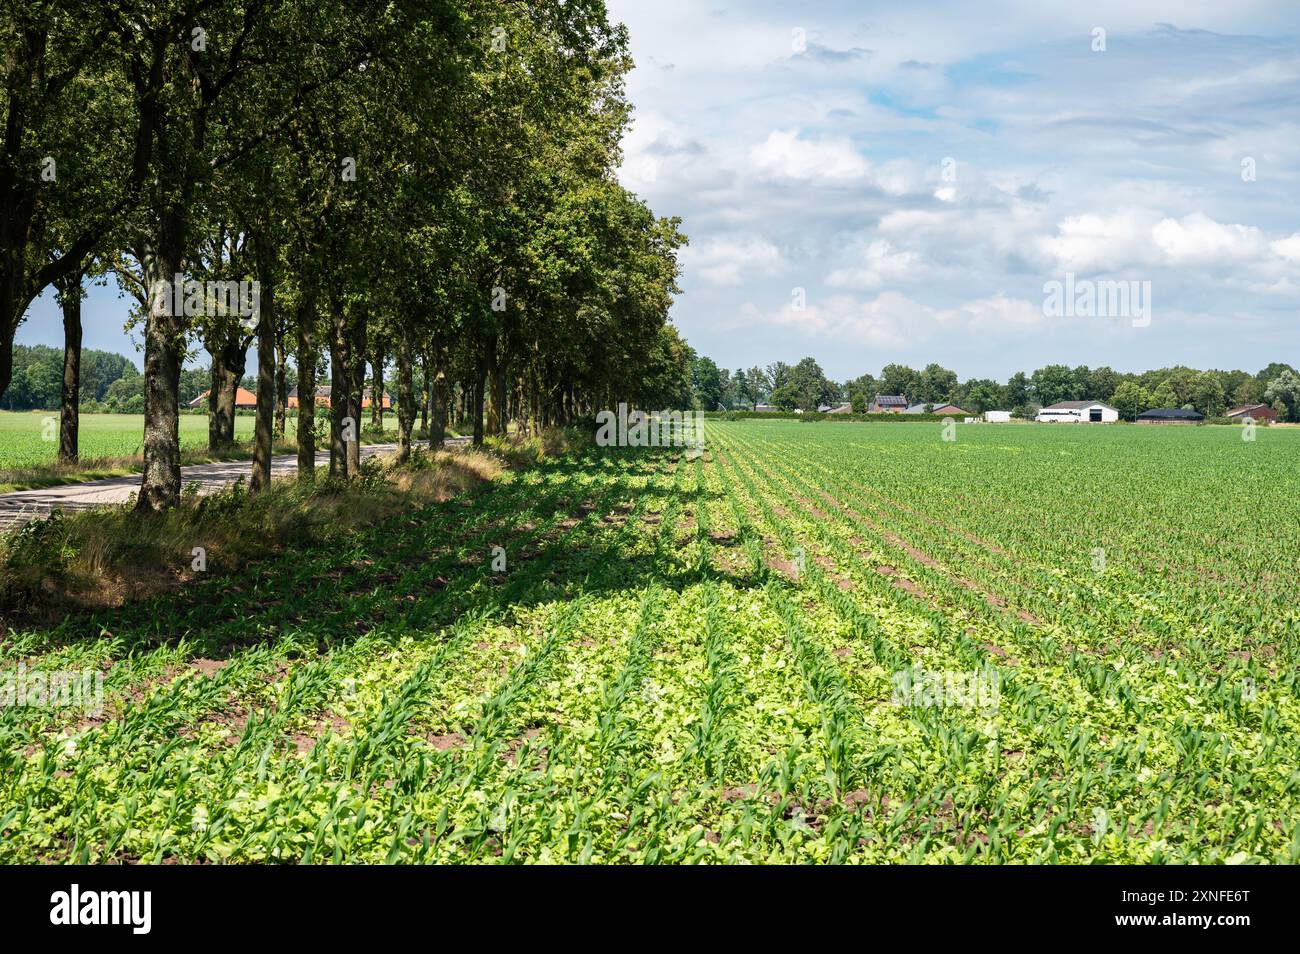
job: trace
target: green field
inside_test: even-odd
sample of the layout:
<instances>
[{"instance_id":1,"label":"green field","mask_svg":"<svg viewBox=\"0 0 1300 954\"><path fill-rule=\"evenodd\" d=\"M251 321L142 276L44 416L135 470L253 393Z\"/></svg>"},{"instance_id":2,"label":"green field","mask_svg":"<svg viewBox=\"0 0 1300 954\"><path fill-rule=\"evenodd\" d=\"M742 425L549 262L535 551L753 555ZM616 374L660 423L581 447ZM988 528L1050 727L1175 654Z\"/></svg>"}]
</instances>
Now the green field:
<instances>
[{"instance_id":1,"label":"green field","mask_svg":"<svg viewBox=\"0 0 1300 954\"><path fill-rule=\"evenodd\" d=\"M356 534L348 546L302 552L123 611L7 636L2 668L104 673L105 710L11 707L0 711L0 861L125 860L484 862L1300 862L1300 716L1296 680L1300 561L1299 430L1263 429L1248 443L1237 429L962 425L947 443L938 424L813 424L710 421L706 455L613 448L511 475L452 501ZM493 572L493 547L504 548L506 567Z\"/></svg>"},{"instance_id":2,"label":"green field","mask_svg":"<svg viewBox=\"0 0 1300 954\"><path fill-rule=\"evenodd\" d=\"M56 461L58 453L58 411L0 412L0 470L38 467ZM130 457L142 454L144 415L118 414L84 414L79 417L79 455L84 460L108 457ZM179 421L181 446L205 447L208 440L208 424L206 415L181 414ZM252 439L254 418L245 414L235 418L236 438L240 440ZM52 426L46 426L47 419L54 421ZM52 439L46 439L46 433L54 435Z\"/></svg>"}]
</instances>

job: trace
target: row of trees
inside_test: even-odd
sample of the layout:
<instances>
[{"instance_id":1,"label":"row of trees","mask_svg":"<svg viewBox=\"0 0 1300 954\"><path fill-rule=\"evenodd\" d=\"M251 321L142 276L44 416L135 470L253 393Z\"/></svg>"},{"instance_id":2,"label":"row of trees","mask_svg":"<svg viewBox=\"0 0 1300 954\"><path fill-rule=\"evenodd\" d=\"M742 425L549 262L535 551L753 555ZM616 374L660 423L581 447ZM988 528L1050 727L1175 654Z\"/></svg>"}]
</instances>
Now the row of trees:
<instances>
[{"instance_id":1,"label":"row of trees","mask_svg":"<svg viewBox=\"0 0 1300 954\"><path fill-rule=\"evenodd\" d=\"M1028 416L1039 407L1070 400L1095 400L1113 404L1128 418L1153 407L1189 407L1212 417L1221 415L1230 407L1262 403L1272 404L1284 420L1300 421L1300 374L1288 364L1272 363L1254 375L1244 371L1198 370L1183 366L1126 374L1107 367L1049 365L1029 373L1017 372L1004 383L982 378L961 381L956 372L933 363L919 370L900 364L887 364L878 375L866 374L839 384L828 379L814 359L805 358L793 366L780 361L763 368L738 369L732 372L720 368L708 357L696 357L691 368L695 405L706 409L751 407L757 403L769 403L783 410L813 410L820 406L849 402L855 412L864 412L875 394L905 395L911 403L937 404L950 402L976 414L991 409L1006 409Z\"/></svg>"},{"instance_id":2,"label":"row of trees","mask_svg":"<svg viewBox=\"0 0 1300 954\"><path fill-rule=\"evenodd\" d=\"M409 448L415 410L422 406L436 441L452 401L461 400L478 441L514 422L536 430L621 401L667 406L685 394L690 352L666 320L677 277L678 220L659 218L615 181L621 135L630 115L622 84L630 65L624 28L609 25L603 0L541 0L529 4L448 0L0 0L0 103L6 123L0 154L0 401L13 383L15 330L35 297L52 285L65 315L61 454L74 457L81 380L80 305L85 283L110 269L135 300L132 318L143 337L144 472L138 507L157 511L179 502L178 416L187 348L209 354L210 436L215 444L233 437L233 396L255 345L257 409L251 489L268 485L273 434L286 431L290 360L304 395L329 382L331 474L356 474L363 387L385 388L385 368L393 366L401 454ZM305 399L296 411L300 479L313 478L316 403ZM256 281L255 311L212 289ZM172 295L178 281L203 282L182 296Z\"/></svg>"}]
</instances>

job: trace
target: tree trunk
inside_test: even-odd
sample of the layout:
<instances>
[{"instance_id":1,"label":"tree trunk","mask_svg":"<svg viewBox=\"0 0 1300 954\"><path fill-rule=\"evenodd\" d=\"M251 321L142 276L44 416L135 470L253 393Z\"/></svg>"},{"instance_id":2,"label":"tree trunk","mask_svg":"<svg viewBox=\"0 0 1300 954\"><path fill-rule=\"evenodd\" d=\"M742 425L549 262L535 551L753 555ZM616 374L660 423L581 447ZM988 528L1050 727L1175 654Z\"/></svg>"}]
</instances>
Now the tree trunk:
<instances>
[{"instance_id":1,"label":"tree trunk","mask_svg":"<svg viewBox=\"0 0 1300 954\"><path fill-rule=\"evenodd\" d=\"M78 271L68 276L59 283L64 332L64 356L60 411L60 434L59 463L72 464L78 460L80 366L82 343L81 291L82 273Z\"/></svg>"},{"instance_id":2,"label":"tree trunk","mask_svg":"<svg viewBox=\"0 0 1300 954\"><path fill-rule=\"evenodd\" d=\"M168 288L182 269L184 224L178 211L168 208L161 215L158 246L146 271L149 294L149 305L145 328L143 473L136 510L155 513L179 505L181 486L179 435L179 376L184 350L184 317L182 308L173 306Z\"/></svg>"},{"instance_id":3,"label":"tree trunk","mask_svg":"<svg viewBox=\"0 0 1300 954\"><path fill-rule=\"evenodd\" d=\"M287 338L287 328L285 322L281 321L277 323L276 342L276 361L275 386L276 390L275 413L275 436L277 440L284 441L286 433L288 389L287 382L288 343Z\"/></svg>"},{"instance_id":4,"label":"tree trunk","mask_svg":"<svg viewBox=\"0 0 1300 954\"><path fill-rule=\"evenodd\" d=\"M473 432L472 440L475 447L481 447L484 442L484 407L485 373L483 369L482 358L479 358L471 388L471 413Z\"/></svg>"},{"instance_id":5,"label":"tree trunk","mask_svg":"<svg viewBox=\"0 0 1300 954\"><path fill-rule=\"evenodd\" d=\"M241 337L243 333L238 329L226 332L227 336L212 353L212 371L210 375L209 410L209 448L215 452L234 444L237 392L246 368L247 353Z\"/></svg>"},{"instance_id":6,"label":"tree trunk","mask_svg":"<svg viewBox=\"0 0 1300 954\"><path fill-rule=\"evenodd\" d=\"M373 377L371 400L371 423L372 427L382 431L384 424L383 396L385 388L384 375L385 356L381 350L376 349L372 359Z\"/></svg>"},{"instance_id":7,"label":"tree trunk","mask_svg":"<svg viewBox=\"0 0 1300 954\"><path fill-rule=\"evenodd\" d=\"M354 336L348 350L352 359L346 378L348 416L353 422L353 440L347 443L348 476L352 479L360 475L360 434L362 414L362 397L365 381L366 327L364 321L359 315L351 322L350 332Z\"/></svg>"},{"instance_id":8,"label":"tree trunk","mask_svg":"<svg viewBox=\"0 0 1300 954\"><path fill-rule=\"evenodd\" d=\"M489 341L486 351L488 402L486 428L489 434L506 435L508 414L506 395L506 380L502 360L498 357L496 341Z\"/></svg>"},{"instance_id":9,"label":"tree trunk","mask_svg":"<svg viewBox=\"0 0 1300 954\"><path fill-rule=\"evenodd\" d=\"M398 382L398 441L397 460L402 463L409 458L411 447L411 433L413 428L415 415L415 394L413 380L413 372L407 333L403 332L399 340L397 358Z\"/></svg>"},{"instance_id":10,"label":"tree trunk","mask_svg":"<svg viewBox=\"0 0 1300 954\"><path fill-rule=\"evenodd\" d=\"M277 319L275 309L275 250L268 237L259 232L254 237L254 243L260 292L256 331L257 336L258 366L254 449L249 491L256 493L270 488L275 406L276 331Z\"/></svg>"},{"instance_id":11,"label":"tree trunk","mask_svg":"<svg viewBox=\"0 0 1300 954\"><path fill-rule=\"evenodd\" d=\"M421 359L423 388L420 415L421 424L420 429L428 438L429 434L429 414L431 399L431 381L429 375L429 361L427 355L422 355Z\"/></svg>"},{"instance_id":12,"label":"tree trunk","mask_svg":"<svg viewBox=\"0 0 1300 954\"><path fill-rule=\"evenodd\" d=\"M0 314L0 398L4 395L8 389L12 375L14 336L16 329L16 320L12 325L7 314ZM4 303L0 301L0 309L5 309Z\"/></svg>"},{"instance_id":13,"label":"tree trunk","mask_svg":"<svg viewBox=\"0 0 1300 954\"><path fill-rule=\"evenodd\" d=\"M315 390L316 357L314 338L316 318L315 309L315 293L304 290L298 309L297 383L298 397L297 433L298 455L297 479L301 482L313 482L315 474Z\"/></svg>"},{"instance_id":14,"label":"tree trunk","mask_svg":"<svg viewBox=\"0 0 1300 954\"><path fill-rule=\"evenodd\" d=\"M345 421L348 415L347 399L348 379L347 369L349 362L345 320L338 300L332 300L331 339L330 343L331 385L330 404L331 418L330 453L330 476L346 478L348 474L348 454L344 439Z\"/></svg>"},{"instance_id":15,"label":"tree trunk","mask_svg":"<svg viewBox=\"0 0 1300 954\"><path fill-rule=\"evenodd\" d=\"M441 446L445 440L450 382L446 375L430 370L430 375L433 379L430 383L430 404L429 433L430 448L435 449Z\"/></svg>"}]
</instances>

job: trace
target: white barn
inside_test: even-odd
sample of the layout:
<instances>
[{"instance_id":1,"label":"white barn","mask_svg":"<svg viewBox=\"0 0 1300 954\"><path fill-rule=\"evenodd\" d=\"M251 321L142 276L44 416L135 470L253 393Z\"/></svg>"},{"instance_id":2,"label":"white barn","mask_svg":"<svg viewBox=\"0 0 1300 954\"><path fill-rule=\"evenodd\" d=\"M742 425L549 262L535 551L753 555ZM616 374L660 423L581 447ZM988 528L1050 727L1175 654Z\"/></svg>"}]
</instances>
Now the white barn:
<instances>
[{"instance_id":1,"label":"white barn","mask_svg":"<svg viewBox=\"0 0 1300 954\"><path fill-rule=\"evenodd\" d=\"M1118 421L1119 413L1117 409L1101 402L1083 401L1067 401L1057 403L1041 409L1034 420L1041 422L1097 423L1112 423Z\"/></svg>"},{"instance_id":2,"label":"white barn","mask_svg":"<svg viewBox=\"0 0 1300 954\"><path fill-rule=\"evenodd\" d=\"M1011 412L1000 410L986 410L983 415L986 422L993 423L1008 423L1011 419Z\"/></svg>"}]
</instances>

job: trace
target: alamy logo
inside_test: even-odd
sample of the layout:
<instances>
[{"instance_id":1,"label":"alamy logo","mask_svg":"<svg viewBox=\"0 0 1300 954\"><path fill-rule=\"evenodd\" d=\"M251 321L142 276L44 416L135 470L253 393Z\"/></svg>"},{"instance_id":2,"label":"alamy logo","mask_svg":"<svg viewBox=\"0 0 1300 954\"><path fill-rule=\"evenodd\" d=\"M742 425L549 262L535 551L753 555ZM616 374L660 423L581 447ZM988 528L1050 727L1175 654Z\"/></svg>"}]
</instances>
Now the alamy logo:
<instances>
[{"instance_id":1,"label":"alamy logo","mask_svg":"<svg viewBox=\"0 0 1300 954\"><path fill-rule=\"evenodd\" d=\"M954 707L980 710L987 713L997 711L1000 703L1000 677L998 672L990 667L968 672L931 670L917 665L894 672L892 679L893 685L892 704L898 706L924 708L939 708Z\"/></svg>"},{"instance_id":2,"label":"alamy logo","mask_svg":"<svg viewBox=\"0 0 1300 954\"><path fill-rule=\"evenodd\" d=\"M136 935L149 934L151 929L151 891L81 891L78 884L73 883L69 891L56 891L51 896L50 923L59 926L94 925L130 925Z\"/></svg>"},{"instance_id":3,"label":"alamy logo","mask_svg":"<svg viewBox=\"0 0 1300 954\"><path fill-rule=\"evenodd\" d=\"M23 662L15 670L0 673L0 708L17 707L50 708L78 708L88 715L100 715L104 706L104 674L99 671L56 671L28 670Z\"/></svg>"},{"instance_id":4,"label":"alamy logo","mask_svg":"<svg viewBox=\"0 0 1300 954\"><path fill-rule=\"evenodd\" d=\"M1151 281L1076 279L1074 273L1066 272L1065 281L1050 280L1043 285L1044 298L1043 311L1045 317L1131 318L1133 327L1148 327L1151 322Z\"/></svg>"},{"instance_id":5,"label":"alamy logo","mask_svg":"<svg viewBox=\"0 0 1300 954\"><path fill-rule=\"evenodd\" d=\"M227 315L249 318L257 316L260 310L260 283L256 281L213 280L203 281L188 279L178 272L170 282L160 281L154 285L154 296L160 296L164 313L173 316L183 315L187 317L203 316L208 317Z\"/></svg>"},{"instance_id":6,"label":"alamy logo","mask_svg":"<svg viewBox=\"0 0 1300 954\"><path fill-rule=\"evenodd\" d=\"M598 446L659 447L686 447L690 458L700 456L704 443L704 426L702 413L690 411L670 411L646 412L635 410L629 412L627 403L619 403L617 412L604 410L595 415L598 428L595 439Z\"/></svg>"}]
</instances>

